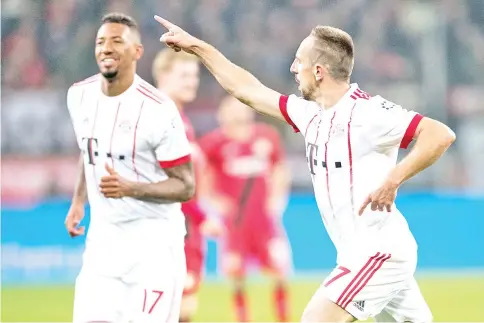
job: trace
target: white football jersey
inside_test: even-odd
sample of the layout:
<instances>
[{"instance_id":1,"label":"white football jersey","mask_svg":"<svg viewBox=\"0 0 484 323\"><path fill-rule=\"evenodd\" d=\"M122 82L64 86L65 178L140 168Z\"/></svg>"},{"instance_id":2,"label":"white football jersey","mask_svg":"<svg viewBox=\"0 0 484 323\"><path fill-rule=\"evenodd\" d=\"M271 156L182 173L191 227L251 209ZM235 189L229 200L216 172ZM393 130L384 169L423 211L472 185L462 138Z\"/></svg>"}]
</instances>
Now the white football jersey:
<instances>
[{"instance_id":1,"label":"white football jersey","mask_svg":"<svg viewBox=\"0 0 484 323\"><path fill-rule=\"evenodd\" d=\"M132 223L141 218L154 218L166 223L166 232L160 234L181 236L185 234L184 218L179 202L153 203L127 197L116 199L104 197L99 188L101 177L108 175L104 165L109 164L119 175L128 180L146 183L154 183L168 179L163 169L183 164L190 160L190 145L187 139L183 123L178 110L173 101L136 75L132 86L120 95L113 97L105 96L101 90L101 75L97 75L72 85L68 92L68 107L76 135L79 147L83 153L89 203L91 208L91 228L98 222L114 224Z\"/></svg>"},{"instance_id":2,"label":"white football jersey","mask_svg":"<svg viewBox=\"0 0 484 323\"><path fill-rule=\"evenodd\" d=\"M281 113L296 132L301 132L305 139L307 161L314 188L315 196L322 218L329 235L336 247L339 256L364 250L382 252L395 252L402 255L416 251L416 244L405 219L394 205L391 213L374 211L368 206L362 216L358 216L358 211L365 199L382 184L391 169L396 165L399 148L407 148L422 117L420 114L405 109L379 96L372 97L358 88L358 84L351 84L350 89L338 103L329 109L323 109L315 102L305 100L294 95L281 97L279 102Z\"/></svg>"}]
</instances>

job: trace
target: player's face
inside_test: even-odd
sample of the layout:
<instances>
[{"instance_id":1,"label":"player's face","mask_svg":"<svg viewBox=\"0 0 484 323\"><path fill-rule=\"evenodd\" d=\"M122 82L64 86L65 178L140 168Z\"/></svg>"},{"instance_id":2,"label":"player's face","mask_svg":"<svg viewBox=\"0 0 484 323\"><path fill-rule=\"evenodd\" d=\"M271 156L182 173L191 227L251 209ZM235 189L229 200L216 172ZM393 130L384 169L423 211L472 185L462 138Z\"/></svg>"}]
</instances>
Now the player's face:
<instances>
[{"instance_id":1,"label":"player's face","mask_svg":"<svg viewBox=\"0 0 484 323\"><path fill-rule=\"evenodd\" d=\"M135 32L125 25L116 23L106 23L100 27L97 34L95 50L96 61L103 76L108 79L115 79L119 72L129 68L142 56L142 47L139 43L139 39Z\"/></svg>"},{"instance_id":2,"label":"player's face","mask_svg":"<svg viewBox=\"0 0 484 323\"><path fill-rule=\"evenodd\" d=\"M199 63L196 61L187 61L179 60L174 62L170 70L160 77L161 82L161 86L170 96L175 101L183 103L188 103L193 101L196 97L199 84Z\"/></svg>"},{"instance_id":3,"label":"player's face","mask_svg":"<svg viewBox=\"0 0 484 323\"><path fill-rule=\"evenodd\" d=\"M252 110L248 107L239 101L235 99L231 99L220 106L218 115L218 119L221 126L225 126L230 127L237 126L252 125L254 118L254 114Z\"/></svg>"},{"instance_id":4,"label":"player's face","mask_svg":"<svg viewBox=\"0 0 484 323\"><path fill-rule=\"evenodd\" d=\"M291 66L290 70L295 76L295 81L299 84L298 88L301 92L304 99L309 100L315 100L316 94L318 87L318 83L313 72L313 62L311 58L311 52L313 40L308 36L301 44L296 53L296 56Z\"/></svg>"}]
</instances>

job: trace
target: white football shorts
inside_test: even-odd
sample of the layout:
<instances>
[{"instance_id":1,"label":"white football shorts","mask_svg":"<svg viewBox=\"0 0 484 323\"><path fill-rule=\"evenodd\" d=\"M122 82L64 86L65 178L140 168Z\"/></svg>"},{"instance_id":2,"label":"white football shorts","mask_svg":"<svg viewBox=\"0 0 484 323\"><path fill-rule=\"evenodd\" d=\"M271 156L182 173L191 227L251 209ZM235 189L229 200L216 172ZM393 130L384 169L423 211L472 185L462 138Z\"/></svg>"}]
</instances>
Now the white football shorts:
<instances>
[{"instance_id":1,"label":"white football shorts","mask_svg":"<svg viewBox=\"0 0 484 323\"><path fill-rule=\"evenodd\" d=\"M416 261L411 261L392 258L392 254L376 253L369 257L359 257L359 259L345 259L337 266L325 280L313 297L313 301L323 298L327 298L345 310L359 320L365 320L373 316L377 322L432 322L432 315L421 293L414 276Z\"/></svg>"},{"instance_id":2,"label":"white football shorts","mask_svg":"<svg viewBox=\"0 0 484 323\"><path fill-rule=\"evenodd\" d=\"M83 259L83 265L75 283L75 289L73 323L102 322L158 322L178 322L184 285L186 277L186 264L183 240L169 243L160 241L153 243L149 237L155 235L149 231L146 238L150 243L132 243L144 239L139 235L135 236L109 239L104 238L101 244L99 240L86 242L86 248ZM108 230L105 226L102 232L110 235Z\"/></svg>"}]
</instances>

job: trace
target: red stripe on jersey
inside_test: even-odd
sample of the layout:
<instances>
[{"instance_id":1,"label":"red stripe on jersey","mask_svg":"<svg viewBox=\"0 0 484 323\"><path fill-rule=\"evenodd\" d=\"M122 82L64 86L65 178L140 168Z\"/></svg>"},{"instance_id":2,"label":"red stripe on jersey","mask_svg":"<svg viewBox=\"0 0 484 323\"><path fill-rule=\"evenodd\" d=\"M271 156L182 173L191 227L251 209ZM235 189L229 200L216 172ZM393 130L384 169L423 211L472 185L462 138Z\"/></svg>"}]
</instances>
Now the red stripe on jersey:
<instances>
[{"instance_id":1,"label":"red stripe on jersey","mask_svg":"<svg viewBox=\"0 0 484 323\"><path fill-rule=\"evenodd\" d=\"M159 104L163 103L158 99L151 95L147 93L147 91L142 88L139 86L138 85L137 90L145 96L149 98Z\"/></svg>"},{"instance_id":2,"label":"red stripe on jersey","mask_svg":"<svg viewBox=\"0 0 484 323\"><path fill-rule=\"evenodd\" d=\"M351 111L350 118L347 125L347 138L348 150L349 166L350 186L350 196L353 214L355 213L354 202L353 178L353 161L352 156L351 135L351 123L355 106L356 106L356 102L352 107Z\"/></svg>"},{"instance_id":3,"label":"red stripe on jersey","mask_svg":"<svg viewBox=\"0 0 484 323\"><path fill-rule=\"evenodd\" d=\"M362 89L356 88L350 96L353 100L362 99L368 100L372 97L367 92L360 90Z\"/></svg>"},{"instance_id":4,"label":"red stripe on jersey","mask_svg":"<svg viewBox=\"0 0 484 323\"><path fill-rule=\"evenodd\" d=\"M136 174L138 180L139 182L139 173L136 167L136 163L135 159L136 155L136 146L137 130L140 119L144 104L144 100L143 100L140 107L138 117L135 125L133 138L132 157L132 165L133 169Z\"/></svg>"},{"instance_id":5,"label":"red stripe on jersey","mask_svg":"<svg viewBox=\"0 0 484 323\"><path fill-rule=\"evenodd\" d=\"M336 302L337 305L342 306L346 299L348 294L347 293L350 289L356 282L358 278L366 272L368 267L373 263L375 262L375 259L379 258L377 257L383 258L384 255L380 256L380 255L379 251L378 253L371 257L370 258L367 262L360 270L350 282L340 295Z\"/></svg>"},{"instance_id":6,"label":"red stripe on jersey","mask_svg":"<svg viewBox=\"0 0 484 323\"><path fill-rule=\"evenodd\" d=\"M81 96L80 100L79 107L81 107L83 100L85 90L83 89L82 88Z\"/></svg>"},{"instance_id":7,"label":"red stripe on jersey","mask_svg":"<svg viewBox=\"0 0 484 323\"><path fill-rule=\"evenodd\" d=\"M353 287L351 291L349 292L347 300L340 305L343 309L345 309L362 289L363 289L378 270L382 267L383 263L391 257L391 254L386 256L384 255L376 259L374 263L360 279L357 284Z\"/></svg>"},{"instance_id":8,"label":"red stripe on jersey","mask_svg":"<svg viewBox=\"0 0 484 323\"><path fill-rule=\"evenodd\" d=\"M289 97L286 95L281 95L279 99L279 108L282 115L288 124L293 127L294 132L300 132L298 128L291 119L288 113L287 109L287 105Z\"/></svg>"},{"instance_id":9,"label":"red stripe on jersey","mask_svg":"<svg viewBox=\"0 0 484 323\"><path fill-rule=\"evenodd\" d=\"M306 128L304 136L306 137L309 127L317 115L318 114L315 114L308 124Z\"/></svg>"},{"instance_id":10,"label":"red stripe on jersey","mask_svg":"<svg viewBox=\"0 0 484 323\"><path fill-rule=\"evenodd\" d=\"M187 163L191 160L191 158L190 154L187 155L174 160L168 161L159 161L159 166L160 164L161 168L169 168L181 165Z\"/></svg>"},{"instance_id":11,"label":"red stripe on jersey","mask_svg":"<svg viewBox=\"0 0 484 323\"><path fill-rule=\"evenodd\" d=\"M147 83L142 83L138 84L139 87L159 100L162 101L162 102L167 100L168 98L164 96L155 88L149 84Z\"/></svg>"},{"instance_id":12,"label":"red stripe on jersey","mask_svg":"<svg viewBox=\"0 0 484 323\"><path fill-rule=\"evenodd\" d=\"M99 107L99 99L98 99L96 104L96 108L95 113L93 124L91 131L91 135L90 148L89 150L91 154L93 154L93 147L92 147L94 135L97 119ZM93 175L97 183L96 177L97 178L95 165L94 167L94 164L92 168L93 170ZM94 161L94 157L93 155L90 155L90 160Z\"/></svg>"},{"instance_id":13,"label":"red stripe on jersey","mask_svg":"<svg viewBox=\"0 0 484 323\"><path fill-rule=\"evenodd\" d=\"M110 141L110 153L112 164L111 168L112 166L114 169L114 160L112 152L112 148L114 135L116 125L118 117L121 104L119 101L116 113L115 118L113 125L112 130Z\"/></svg>"},{"instance_id":14,"label":"red stripe on jersey","mask_svg":"<svg viewBox=\"0 0 484 323\"><path fill-rule=\"evenodd\" d=\"M334 209L332 203L330 189L329 176L329 172L328 167L329 169L328 156L328 144L330 140L332 128L333 126L333 121L335 117L336 113L336 111L335 111L332 118L331 118L327 141L326 140L325 147L325 153L326 177L326 181L328 200L333 214L333 218L335 216L334 213Z\"/></svg>"},{"instance_id":15,"label":"red stripe on jersey","mask_svg":"<svg viewBox=\"0 0 484 323\"><path fill-rule=\"evenodd\" d=\"M79 86L95 82L96 81L98 81L100 74L96 74L96 75L90 77L84 80L75 83L71 86Z\"/></svg>"},{"instance_id":16,"label":"red stripe on jersey","mask_svg":"<svg viewBox=\"0 0 484 323\"><path fill-rule=\"evenodd\" d=\"M423 117L421 114L416 114L413 118L408 126L400 144L400 148L407 149L409 145L413 139L414 136L418 126Z\"/></svg>"}]
</instances>

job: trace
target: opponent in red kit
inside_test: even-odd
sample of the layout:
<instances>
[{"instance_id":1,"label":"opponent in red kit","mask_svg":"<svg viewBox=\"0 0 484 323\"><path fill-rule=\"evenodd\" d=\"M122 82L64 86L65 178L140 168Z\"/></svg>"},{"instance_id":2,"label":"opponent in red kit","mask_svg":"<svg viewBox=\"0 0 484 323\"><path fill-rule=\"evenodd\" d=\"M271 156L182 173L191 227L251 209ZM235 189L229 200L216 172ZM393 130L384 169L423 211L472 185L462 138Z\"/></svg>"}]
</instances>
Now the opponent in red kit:
<instances>
[{"instance_id":1,"label":"opponent in red kit","mask_svg":"<svg viewBox=\"0 0 484 323\"><path fill-rule=\"evenodd\" d=\"M153 64L153 76L158 88L170 97L176 104L183 119L187 136L192 146L192 155L195 171L196 180L198 181L204 167L204 156L196 142L195 132L190 121L183 112L183 106L195 99L199 84L199 62L195 56L182 52L175 52L169 49L165 49L158 53ZM180 316L180 322L189 322L197 310L198 304L196 294L198 290L202 275L205 255L205 243L203 235L217 235L221 228L216 222L207 219L205 214L199 206L196 192L195 197L191 200L182 204L182 210L185 216L187 232L185 240L185 251L187 267L187 278L185 284Z\"/></svg>"},{"instance_id":2,"label":"opponent in red kit","mask_svg":"<svg viewBox=\"0 0 484 323\"><path fill-rule=\"evenodd\" d=\"M287 321L286 294L285 276L291 264L291 252L281 221L282 214L285 208L290 188L290 178L278 132L271 126L254 122L254 113L245 105L231 97L227 97L221 103L218 115L220 127L200 139L200 145L206 156L206 167L199 186L202 196L224 217L227 233L222 260L222 266L225 274L235 282L234 298L238 321L248 321L245 296L244 281L248 261L254 260L276 280L274 293L277 321Z\"/></svg>"}]
</instances>

